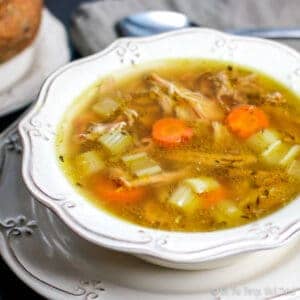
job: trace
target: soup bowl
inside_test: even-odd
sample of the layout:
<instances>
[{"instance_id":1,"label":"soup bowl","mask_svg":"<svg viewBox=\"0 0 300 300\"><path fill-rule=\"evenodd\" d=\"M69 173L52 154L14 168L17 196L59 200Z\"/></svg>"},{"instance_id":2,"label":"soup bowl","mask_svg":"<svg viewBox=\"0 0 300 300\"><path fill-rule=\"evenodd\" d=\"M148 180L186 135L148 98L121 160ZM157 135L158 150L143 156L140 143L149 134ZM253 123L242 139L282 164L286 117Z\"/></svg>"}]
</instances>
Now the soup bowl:
<instances>
[{"instance_id":1,"label":"soup bowl","mask_svg":"<svg viewBox=\"0 0 300 300\"><path fill-rule=\"evenodd\" d=\"M36 199L51 209L75 232L89 241L108 248L136 255L153 263L173 268L184 269L194 269L209 268L230 263L236 258L252 252L275 248L286 244L300 229L300 201L296 199L280 210L255 222L235 228L211 232L188 233L166 231L147 228L124 221L96 207L76 191L66 178L58 163L55 145L57 128L67 109L79 94L98 79L110 73L124 74L142 64L157 60L177 58L201 58L232 62L261 71L283 83L297 94L300 94L300 56L296 51L277 43L260 39L234 36L209 29L186 29L156 36L136 39L130 38L119 39L103 51L60 68L47 79L42 88L37 102L19 124L19 130L24 146L22 171L25 183L32 194Z\"/></svg>"}]
</instances>

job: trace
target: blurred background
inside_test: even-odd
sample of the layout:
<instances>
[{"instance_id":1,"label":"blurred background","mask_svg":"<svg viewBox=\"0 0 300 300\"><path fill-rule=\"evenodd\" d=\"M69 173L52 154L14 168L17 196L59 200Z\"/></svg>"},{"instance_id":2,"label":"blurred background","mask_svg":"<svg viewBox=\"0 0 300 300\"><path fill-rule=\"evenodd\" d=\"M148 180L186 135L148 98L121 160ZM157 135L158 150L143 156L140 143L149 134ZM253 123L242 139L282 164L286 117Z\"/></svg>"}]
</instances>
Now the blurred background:
<instances>
[{"instance_id":1,"label":"blurred background","mask_svg":"<svg viewBox=\"0 0 300 300\"><path fill-rule=\"evenodd\" d=\"M44 0L44 3L53 14L64 24L66 28L69 28L71 21L71 16L74 11L79 4L84 2L88 2L88 0ZM8 116L0 117L0 133L16 119L26 108L20 110L15 113L9 114ZM1 281L0 284L1 286Z\"/></svg>"}]
</instances>

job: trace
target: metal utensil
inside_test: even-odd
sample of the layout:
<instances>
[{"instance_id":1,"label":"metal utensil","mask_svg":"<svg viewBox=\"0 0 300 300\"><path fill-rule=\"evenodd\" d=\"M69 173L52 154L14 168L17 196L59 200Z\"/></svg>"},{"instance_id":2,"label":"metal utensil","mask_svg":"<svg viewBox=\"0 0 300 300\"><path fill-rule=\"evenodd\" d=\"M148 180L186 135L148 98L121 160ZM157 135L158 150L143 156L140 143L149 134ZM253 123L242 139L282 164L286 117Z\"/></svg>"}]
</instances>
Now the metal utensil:
<instances>
[{"instance_id":1,"label":"metal utensil","mask_svg":"<svg viewBox=\"0 0 300 300\"><path fill-rule=\"evenodd\" d=\"M189 27L201 27L201 25L193 22L184 14L172 11L148 11L131 15L121 20L116 24L116 28L119 34L123 36L146 36ZM232 34L243 35L274 39L296 39L300 38L300 28L274 28L270 29L266 28L261 28L259 29L240 29L226 30L224 31Z\"/></svg>"}]
</instances>

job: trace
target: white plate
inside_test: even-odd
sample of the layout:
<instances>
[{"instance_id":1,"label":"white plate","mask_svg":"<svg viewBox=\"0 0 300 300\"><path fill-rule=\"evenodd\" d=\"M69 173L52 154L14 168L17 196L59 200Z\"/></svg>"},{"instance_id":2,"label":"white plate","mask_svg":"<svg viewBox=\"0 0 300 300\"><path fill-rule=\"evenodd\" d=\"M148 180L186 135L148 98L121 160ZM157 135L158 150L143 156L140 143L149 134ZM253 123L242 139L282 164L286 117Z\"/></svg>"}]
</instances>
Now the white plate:
<instances>
[{"instance_id":1,"label":"white plate","mask_svg":"<svg viewBox=\"0 0 300 300\"><path fill-rule=\"evenodd\" d=\"M36 49L36 38L33 43L20 53L14 57L5 62L0 65L0 79L1 77L0 86L0 93L7 90L14 85L17 81L21 80L24 75L28 72L32 65L35 57Z\"/></svg>"},{"instance_id":2,"label":"white plate","mask_svg":"<svg viewBox=\"0 0 300 300\"><path fill-rule=\"evenodd\" d=\"M10 88L5 91L1 91L0 96L0 116L3 116L19 109L27 105L31 102L36 99L37 96L42 83L54 70L68 62L70 59L70 50L68 44L67 34L63 24L46 9L43 10L42 23L37 37L33 45L35 52L35 56L34 61L28 72L17 82Z\"/></svg>"},{"instance_id":3,"label":"white plate","mask_svg":"<svg viewBox=\"0 0 300 300\"><path fill-rule=\"evenodd\" d=\"M50 211L32 198L26 189L21 178L21 157L22 149L15 124L0 137L0 249L2 257L16 274L33 289L45 297L53 299L61 299L144 300L207 300L211 299L220 300L245 299L300 299L300 285L299 281L300 267L300 244L291 243L289 248L284 247L276 250L262 252L250 255L239 263L225 268L205 271L177 271L152 265L131 256L101 248L77 236ZM290 292L287 296L273 297L286 291Z\"/></svg>"}]
</instances>

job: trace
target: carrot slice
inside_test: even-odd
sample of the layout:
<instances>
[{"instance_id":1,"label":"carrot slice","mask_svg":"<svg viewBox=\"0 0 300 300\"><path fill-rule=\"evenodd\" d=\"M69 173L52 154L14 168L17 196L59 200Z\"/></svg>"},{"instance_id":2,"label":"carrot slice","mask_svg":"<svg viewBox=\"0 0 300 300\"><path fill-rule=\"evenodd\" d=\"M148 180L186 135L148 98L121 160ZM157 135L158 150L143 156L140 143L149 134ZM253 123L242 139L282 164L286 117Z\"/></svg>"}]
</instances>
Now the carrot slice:
<instances>
[{"instance_id":1,"label":"carrot slice","mask_svg":"<svg viewBox=\"0 0 300 300\"><path fill-rule=\"evenodd\" d=\"M256 106L252 105L242 105L233 109L229 114L226 121L229 128L234 134L241 138L248 138L252 135L265 128L269 127L269 121L267 115L261 109Z\"/></svg>"},{"instance_id":2,"label":"carrot slice","mask_svg":"<svg viewBox=\"0 0 300 300\"><path fill-rule=\"evenodd\" d=\"M114 181L101 175L96 175L92 180L92 187L94 194L98 196L103 200L116 202L123 203L133 203L140 200L145 196L146 192L146 188L142 187L137 187L131 188L121 187Z\"/></svg>"},{"instance_id":3,"label":"carrot slice","mask_svg":"<svg viewBox=\"0 0 300 300\"><path fill-rule=\"evenodd\" d=\"M178 145L184 143L188 141L192 138L193 134L193 130L185 124L185 122L179 119L173 118L164 118L155 122L152 128L152 136L154 140L160 145L164 147L170 147Z\"/></svg>"},{"instance_id":4,"label":"carrot slice","mask_svg":"<svg viewBox=\"0 0 300 300\"><path fill-rule=\"evenodd\" d=\"M209 208L215 205L219 202L223 200L225 200L228 195L228 191L224 186L220 186L219 188L213 191L201 194L201 199L203 199L203 204L204 208Z\"/></svg>"}]
</instances>

